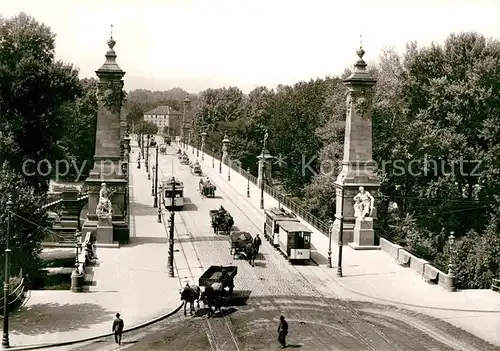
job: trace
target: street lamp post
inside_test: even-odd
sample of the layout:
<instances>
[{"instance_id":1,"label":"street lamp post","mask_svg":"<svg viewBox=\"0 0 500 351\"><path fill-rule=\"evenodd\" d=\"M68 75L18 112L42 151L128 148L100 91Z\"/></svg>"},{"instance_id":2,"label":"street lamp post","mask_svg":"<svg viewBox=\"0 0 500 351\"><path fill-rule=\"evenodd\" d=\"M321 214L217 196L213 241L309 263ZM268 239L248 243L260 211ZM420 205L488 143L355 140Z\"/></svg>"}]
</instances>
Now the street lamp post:
<instances>
[{"instance_id":1,"label":"street lamp post","mask_svg":"<svg viewBox=\"0 0 500 351\"><path fill-rule=\"evenodd\" d=\"M265 174L264 163L263 159L260 166L261 168L261 185L260 183L261 189L260 208L260 209L264 209L264 186Z\"/></svg>"},{"instance_id":2,"label":"street lamp post","mask_svg":"<svg viewBox=\"0 0 500 351\"><path fill-rule=\"evenodd\" d=\"M229 154L228 157L228 174L227 178L229 182L231 179L230 170L231 172L231 162Z\"/></svg>"},{"instance_id":3,"label":"street lamp post","mask_svg":"<svg viewBox=\"0 0 500 351\"><path fill-rule=\"evenodd\" d=\"M200 138L197 137L196 140L197 148L196 150L197 158L199 157L200 145Z\"/></svg>"},{"instance_id":4,"label":"street lamp post","mask_svg":"<svg viewBox=\"0 0 500 351\"><path fill-rule=\"evenodd\" d=\"M154 202L153 206L154 208L159 207L158 202L158 170L159 166L158 161L159 148L157 144L156 146L156 158L155 173L154 192ZM160 208L159 211L160 213Z\"/></svg>"},{"instance_id":5,"label":"street lamp post","mask_svg":"<svg viewBox=\"0 0 500 351\"><path fill-rule=\"evenodd\" d=\"M195 143L193 139L192 141L192 136L194 136L191 129L190 128L189 135L189 144L191 144L192 152L193 156L194 154L194 145Z\"/></svg>"},{"instance_id":6,"label":"street lamp post","mask_svg":"<svg viewBox=\"0 0 500 351\"><path fill-rule=\"evenodd\" d=\"M153 175L151 186L151 196L154 196L154 188L155 180L154 176L155 174L155 165L151 165L153 166L150 168L152 168L151 172Z\"/></svg>"},{"instance_id":7,"label":"street lamp post","mask_svg":"<svg viewBox=\"0 0 500 351\"><path fill-rule=\"evenodd\" d=\"M263 144L262 153L259 160L260 178L261 195L260 202L260 209L264 209L264 182L266 178L265 171L265 166L264 164L266 160L267 151L266 148L266 143L268 136L267 130L266 132L263 139Z\"/></svg>"},{"instance_id":8,"label":"street lamp post","mask_svg":"<svg viewBox=\"0 0 500 351\"><path fill-rule=\"evenodd\" d=\"M150 136L148 132L147 136L146 149L145 166L146 171L148 175L148 180L150 180L149 160L149 144Z\"/></svg>"},{"instance_id":9,"label":"street lamp post","mask_svg":"<svg viewBox=\"0 0 500 351\"><path fill-rule=\"evenodd\" d=\"M144 138L143 127L143 123L141 123L141 133L140 137L141 151L142 158L144 159Z\"/></svg>"},{"instance_id":10,"label":"street lamp post","mask_svg":"<svg viewBox=\"0 0 500 351\"><path fill-rule=\"evenodd\" d=\"M222 160L223 154L221 150L221 154L219 166L219 173L222 174Z\"/></svg>"},{"instance_id":11,"label":"street lamp post","mask_svg":"<svg viewBox=\"0 0 500 351\"><path fill-rule=\"evenodd\" d=\"M250 168L247 168L247 195L248 199L250 196L250 182L249 178L250 174Z\"/></svg>"},{"instance_id":12,"label":"street lamp post","mask_svg":"<svg viewBox=\"0 0 500 351\"><path fill-rule=\"evenodd\" d=\"M215 149L213 146L212 151L212 168L214 168L215 154Z\"/></svg>"},{"instance_id":13,"label":"street lamp post","mask_svg":"<svg viewBox=\"0 0 500 351\"><path fill-rule=\"evenodd\" d=\"M79 257L78 259L79 254L79 250L81 235L77 228L75 235L75 239L76 253L75 264L77 268L79 264Z\"/></svg>"},{"instance_id":14,"label":"street lamp post","mask_svg":"<svg viewBox=\"0 0 500 351\"><path fill-rule=\"evenodd\" d=\"M172 201L171 205L172 205L170 217L170 222L169 243L169 252L168 263L169 275L170 277L174 277L173 259L174 251L174 229L175 209L174 205L175 197L175 181L174 179L173 183L171 199Z\"/></svg>"},{"instance_id":15,"label":"street lamp post","mask_svg":"<svg viewBox=\"0 0 500 351\"><path fill-rule=\"evenodd\" d=\"M10 278L10 253L11 251L9 247L10 241L10 236L11 222L12 214L11 209L13 202L9 199L7 203L7 216L8 216L6 244L5 255L5 266L4 289L4 297L3 314L4 318L3 323L3 331L2 344L3 348L10 348L9 337L9 314L8 305Z\"/></svg>"},{"instance_id":16,"label":"street lamp post","mask_svg":"<svg viewBox=\"0 0 500 351\"><path fill-rule=\"evenodd\" d=\"M337 218L340 220L339 238L338 243L339 248L338 249L338 263L337 274L338 278L343 276L342 265L343 241L343 236L344 214L344 202L345 188L344 183L342 183L341 194L341 206L340 217Z\"/></svg>"},{"instance_id":17,"label":"street lamp post","mask_svg":"<svg viewBox=\"0 0 500 351\"><path fill-rule=\"evenodd\" d=\"M451 232L449 238L448 242L449 244L449 254L448 275L453 276L455 275L454 268L454 263L453 265L454 259L453 261L454 249L455 239L454 232Z\"/></svg>"},{"instance_id":18,"label":"street lamp post","mask_svg":"<svg viewBox=\"0 0 500 351\"><path fill-rule=\"evenodd\" d=\"M207 134L208 133L204 132L202 133L201 134L201 158L203 162L204 160L204 155L205 143Z\"/></svg>"},{"instance_id":19,"label":"street lamp post","mask_svg":"<svg viewBox=\"0 0 500 351\"><path fill-rule=\"evenodd\" d=\"M329 241L328 256L328 260L329 268L332 268L332 237L333 225L333 221L331 220L330 219L328 223L329 227Z\"/></svg>"},{"instance_id":20,"label":"street lamp post","mask_svg":"<svg viewBox=\"0 0 500 351\"><path fill-rule=\"evenodd\" d=\"M162 191L161 190L161 186L159 189L160 191L157 196L158 200L158 216L157 221L158 223L162 223L162 216L161 203L162 203L161 199L161 195Z\"/></svg>"}]
</instances>

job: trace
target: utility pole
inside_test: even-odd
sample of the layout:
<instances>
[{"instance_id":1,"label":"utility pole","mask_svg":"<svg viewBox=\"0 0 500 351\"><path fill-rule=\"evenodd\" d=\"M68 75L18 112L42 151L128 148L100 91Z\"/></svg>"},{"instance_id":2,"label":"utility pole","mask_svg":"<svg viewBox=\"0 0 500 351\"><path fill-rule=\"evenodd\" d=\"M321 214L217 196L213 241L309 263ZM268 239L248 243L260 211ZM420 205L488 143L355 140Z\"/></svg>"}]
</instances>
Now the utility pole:
<instances>
[{"instance_id":1,"label":"utility pole","mask_svg":"<svg viewBox=\"0 0 500 351\"><path fill-rule=\"evenodd\" d=\"M158 207L158 170L159 166L158 157L159 152L158 154L159 148L157 144L156 147L156 161L155 170L154 189L154 202L153 207L156 208Z\"/></svg>"},{"instance_id":2,"label":"utility pole","mask_svg":"<svg viewBox=\"0 0 500 351\"><path fill-rule=\"evenodd\" d=\"M10 267L10 253L11 251L9 247L10 241L11 220L12 216L11 208L14 203L9 199L7 203L7 234L6 238L5 261L5 270L4 285L3 289L4 295L3 316L4 318L3 323L3 327L2 348L10 348L9 335L9 311L8 307L9 303Z\"/></svg>"},{"instance_id":3,"label":"utility pole","mask_svg":"<svg viewBox=\"0 0 500 351\"><path fill-rule=\"evenodd\" d=\"M174 234L175 204L175 179L173 178L172 194L171 196L172 204L171 202L172 207L170 215L169 249L168 265L169 271L169 275L170 277L174 277L173 259L174 251Z\"/></svg>"},{"instance_id":4,"label":"utility pole","mask_svg":"<svg viewBox=\"0 0 500 351\"><path fill-rule=\"evenodd\" d=\"M342 265L343 241L343 237L344 215L344 201L345 189L345 185L343 182L341 192L341 204L340 219L339 217L340 223L339 237L338 246L338 263L337 274L338 278L343 276Z\"/></svg>"}]
</instances>

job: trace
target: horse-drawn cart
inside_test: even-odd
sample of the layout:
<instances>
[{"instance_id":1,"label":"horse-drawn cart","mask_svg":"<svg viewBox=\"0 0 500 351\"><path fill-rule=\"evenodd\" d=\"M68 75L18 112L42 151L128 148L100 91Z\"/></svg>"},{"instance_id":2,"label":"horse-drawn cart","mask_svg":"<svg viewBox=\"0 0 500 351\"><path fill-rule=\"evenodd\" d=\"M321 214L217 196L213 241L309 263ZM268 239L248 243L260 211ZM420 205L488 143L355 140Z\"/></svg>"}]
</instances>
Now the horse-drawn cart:
<instances>
[{"instance_id":1,"label":"horse-drawn cart","mask_svg":"<svg viewBox=\"0 0 500 351\"><path fill-rule=\"evenodd\" d=\"M203 173L201 167L201 166L197 160L195 163L191 164L191 173L196 175L201 176Z\"/></svg>"},{"instance_id":2,"label":"horse-drawn cart","mask_svg":"<svg viewBox=\"0 0 500 351\"><path fill-rule=\"evenodd\" d=\"M203 179L200 179L199 186L200 194L203 196L207 197L211 197L213 198L215 196L216 186L208 179L204 181Z\"/></svg>"},{"instance_id":3,"label":"horse-drawn cart","mask_svg":"<svg viewBox=\"0 0 500 351\"><path fill-rule=\"evenodd\" d=\"M180 163L184 165L189 165L189 157L185 154L183 155L182 155Z\"/></svg>"},{"instance_id":4,"label":"horse-drawn cart","mask_svg":"<svg viewBox=\"0 0 500 351\"><path fill-rule=\"evenodd\" d=\"M249 244L251 245L253 241L251 234L247 232L232 232L229 237L231 246L230 247L230 253L234 258L237 254L239 255L243 254L246 257L248 253L247 248Z\"/></svg>"},{"instance_id":5,"label":"horse-drawn cart","mask_svg":"<svg viewBox=\"0 0 500 351\"><path fill-rule=\"evenodd\" d=\"M217 283L222 283L223 289L228 288L229 290L229 294L232 294L234 289L234 278L236 275L239 267L233 266L210 266L202 275L199 279L199 287L205 287L212 286L212 284Z\"/></svg>"},{"instance_id":6,"label":"horse-drawn cart","mask_svg":"<svg viewBox=\"0 0 500 351\"><path fill-rule=\"evenodd\" d=\"M211 225L213 229L215 234L229 234L234 224L234 220L232 216L222 206L217 210L209 210L209 214L211 218Z\"/></svg>"}]
</instances>

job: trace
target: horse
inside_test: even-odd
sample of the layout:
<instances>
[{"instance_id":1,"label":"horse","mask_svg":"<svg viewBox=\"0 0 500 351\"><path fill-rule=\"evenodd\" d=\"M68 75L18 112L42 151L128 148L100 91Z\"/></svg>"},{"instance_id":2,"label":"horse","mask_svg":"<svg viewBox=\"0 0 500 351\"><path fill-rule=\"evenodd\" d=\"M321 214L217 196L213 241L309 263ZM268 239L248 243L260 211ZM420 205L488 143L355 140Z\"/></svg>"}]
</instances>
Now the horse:
<instances>
[{"instance_id":1,"label":"horse","mask_svg":"<svg viewBox=\"0 0 500 351\"><path fill-rule=\"evenodd\" d=\"M201 295L201 299L208 308L208 318L214 313L218 311L221 312L222 300L223 295L224 291L222 283L214 283L211 285L206 287ZM214 307L214 309L211 308Z\"/></svg>"},{"instance_id":2,"label":"horse","mask_svg":"<svg viewBox=\"0 0 500 351\"><path fill-rule=\"evenodd\" d=\"M255 260L257 253L257 249L253 243L248 243L245 247L245 251L246 257L250 265L251 264L254 268L255 264Z\"/></svg>"},{"instance_id":3,"label":"horse","mask_svg":"<svg viewBox=\"0 0 500 351\"><path fill-rule=\"evenodd\" d=\"M180 293L181 295L181 300L184 301L184 316L186 316L187 315L186 310L187 303L191 304L190 305L190 313L193 314L194 310L194 303L196 300L197 304L197 308L199 309L200 308L199 304L200 296L200 290L199 286L195 285L190 285L188 283Z\"/></svg>"}]
</instances>

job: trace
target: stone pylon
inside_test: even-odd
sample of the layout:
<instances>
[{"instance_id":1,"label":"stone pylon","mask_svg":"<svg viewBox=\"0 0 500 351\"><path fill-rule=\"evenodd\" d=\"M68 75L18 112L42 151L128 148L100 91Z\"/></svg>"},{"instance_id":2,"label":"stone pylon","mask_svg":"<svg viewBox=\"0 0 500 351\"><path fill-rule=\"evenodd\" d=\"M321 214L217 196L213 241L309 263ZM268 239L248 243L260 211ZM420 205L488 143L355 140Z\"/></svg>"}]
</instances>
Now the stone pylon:
<instances>
[{"instance_id":1,"label":"stone pylon","mask_svg":"<svg viewBox=\"0 0 500 351\"><path fill-rule=\"evenodd\" d=\"M116 54L113 49L116 43L112 36L107 42L109 49L105 56L107 61L95 72L99 79L97 96L98 108L94 166L85 182L89 190L89 207L86 221L83 227L83 232L96 229L98 222L96 210L99 200L99 193L102 183L106 183L110 195L109 198L112 204L113 239L107 238L101 238L97 234L97 244L113 244L113 242L127 242L129 237L129 228L126 214L128 210L128 202L126 198L128 181L122 170L121 163L121 145L124 132L124 125L121 116L121 108L123 100L123 77L125 73L116 63Z\"/></svg>"},{"instance_id":2,"label":"stone pylon","mask_svg":"<svg viewBox=\"0 0 500 351\"><path fill-rule=\"evenodd\" d=\"M376 199L377 192L379 187L379 181L376 171L376 165L372 158L372 125L371 114L373 91L373 87L376 83L376 79L365 69L367 65L363 59L365 51L360 47L356 54L360 57L354 66L354 72L343 82L348 88L346 100L347 110L345 129L344 154L342 162L342 169L335 182L336 190L336 212L333 227L333 237L339 240L341 210L343 206L343 244L354 242L354 230L356 219L354 215L353 198L358 192L359 187L363 187ZM362 246L369 242L368 246L374 245L373 238L362 243L354 243L354 246ZM376 220L376 210L374 210L371 217ZM342 187L344 187L344 199L342 199Z\"/></svg>"}]
</instances>

